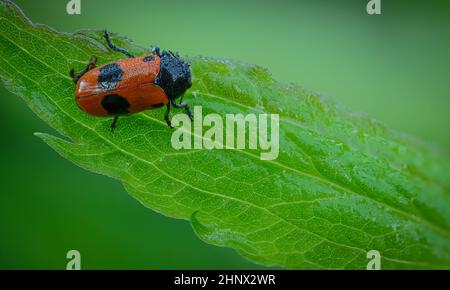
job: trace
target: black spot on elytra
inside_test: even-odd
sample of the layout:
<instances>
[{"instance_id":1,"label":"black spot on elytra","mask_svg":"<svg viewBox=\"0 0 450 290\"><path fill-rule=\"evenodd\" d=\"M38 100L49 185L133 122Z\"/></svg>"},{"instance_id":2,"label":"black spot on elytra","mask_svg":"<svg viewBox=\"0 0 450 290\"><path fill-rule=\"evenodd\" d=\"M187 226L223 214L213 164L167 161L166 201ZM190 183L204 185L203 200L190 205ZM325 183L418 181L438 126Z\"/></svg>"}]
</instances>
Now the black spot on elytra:
<instances>
[{"instance_id":1,"label":"black spot on elytra","mask_svg":"<svg viewBox=\"0 0 450 290\"><path fill-rule=\"evenodd\" d=\"M127 100L123 97L119 95L115 94L111 94L104 97L102 101L102 105L105 110L108 111L109 114L114 115L120 115L129 113L128 108L129 108L129 104Z\"/></svg>"},{"instance_id":2,"label":"black spot on elytra","mask_svg":"<svg viewBox=\"0 0 450 290\"><path fill-rule=\"evenodd\" d=\"M100 68L100 73L98 79L98 85L102 88L106 90L111 90L117 87L117 86L121 80L123 75L123 71L122 71L117 63L113 63L104 66Z\"/></svg>"},{"instance_id":3,"label":"black spot on elytra","mask_svg":"<svg viewBox=\"0 0 450 290\"><path fill-rule=\"evenodd\" d=\"M154 56L153 55L149 55L143 59L143 62L148 62L154 60Z\"/></svg>"},{"instance_id":4,"label":"black spot on elytra","mask_svg":"<svg viewBox=\"0 0 450 290\"><path fill-rule=\"evenodd\" d=\"M155 104L151 107L154 108L159 108L165 105L164 103L158 103L160 104Z\"/></svg>"}]
</instances>

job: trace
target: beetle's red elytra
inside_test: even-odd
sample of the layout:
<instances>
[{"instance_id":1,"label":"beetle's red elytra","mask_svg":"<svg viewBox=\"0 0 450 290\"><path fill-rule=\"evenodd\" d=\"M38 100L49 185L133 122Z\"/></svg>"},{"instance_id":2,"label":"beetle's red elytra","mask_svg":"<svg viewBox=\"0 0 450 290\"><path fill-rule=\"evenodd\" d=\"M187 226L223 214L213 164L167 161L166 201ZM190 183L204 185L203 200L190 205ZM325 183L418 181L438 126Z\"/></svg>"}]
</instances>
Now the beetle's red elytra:
<instances>
[{"instance_id":1,"label":"beetle's red elytra","mask_svg":"<svg viewBox=\"0 0 450 290\"><path fill-rule=\"evenodd\" d=\"M78 74L71 70L70 75L76 84L75 99L78 106L88 114L95 116L113 116L111 130L115 130L118 117L122 115L128 115L150 109L166 106L165 119L169 127L172 127L169 116L170 107L183 108L192 120L192 115L187 103L182 101L184 93L192 86L190 65L176 54L164 51L161 54L159 48L154 48L152 53L137 58L124 49L116 47L109 38L109 34L105 31L104 36L109 47L113 50L124 54L129 58L120 60L100 66L96 66L97 57L93 56L85 69ZM176 104L175 100L181 97L180 102Z\"/></svg>"}]
</instances>

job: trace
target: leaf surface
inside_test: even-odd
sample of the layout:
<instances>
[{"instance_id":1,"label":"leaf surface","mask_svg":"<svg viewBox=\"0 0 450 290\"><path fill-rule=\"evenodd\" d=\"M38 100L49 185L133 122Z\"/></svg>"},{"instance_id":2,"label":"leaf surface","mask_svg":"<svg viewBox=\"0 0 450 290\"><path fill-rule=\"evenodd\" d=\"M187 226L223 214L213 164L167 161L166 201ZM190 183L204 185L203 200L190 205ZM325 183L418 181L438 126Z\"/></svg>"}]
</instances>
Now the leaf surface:
<instances>
[{"instance_id":1,"label":"leaf surface","mask_svg":"<svg viewBox=\"0 0 450 290\"><path fill-rule=\"evenodd\" d=\"M271 113L280 115L280 154L276 160L266 161L260 159L261 150L174 150L171 145L172 130L167 127L163 118L164 109L148 111L119 119L118 128L113 135L108 128L112 120L88 116L77 107L74 100L74 85L68 74L71 67L80 72L92 55L98 56L98 65L124 57L107 49L99 31L84 31L72 34L60 33L28 21L16 6L8 1L0 0L0 77L10 90L20 96L35 113L59 132L63 138L41 133L36 134L64 157L85 169L115 178L122 182L129 193L145 206L170 217L190 220L194 230L203 241L216 245L234 248L243 256L257 263L292 268L340 268L366 269L368 250L378 250L381 254L383 268L450 268L450 170L447 155L434 151L416 140L393 131L366 115L353 113L330 100L298 85L287 85L274 80L267 71L259 67L229 60L187 57L192 66L194 84L185 97L191 106L202 106L203 114ZM139 56L149 51L113 34L113 42Z\"/></svg>"}]
</instances>

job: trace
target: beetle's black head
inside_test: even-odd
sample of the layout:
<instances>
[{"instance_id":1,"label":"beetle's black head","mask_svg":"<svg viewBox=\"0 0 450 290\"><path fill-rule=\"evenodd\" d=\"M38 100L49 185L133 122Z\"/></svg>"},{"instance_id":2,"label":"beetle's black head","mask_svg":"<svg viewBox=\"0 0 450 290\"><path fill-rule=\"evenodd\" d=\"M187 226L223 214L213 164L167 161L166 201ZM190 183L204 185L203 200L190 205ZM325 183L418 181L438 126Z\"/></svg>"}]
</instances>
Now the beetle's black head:
<instances>
[{"instance_id":1,"label":"beetle's black head","mask_svg":"<svg viewBox=\"0 0 450 290\"><path fill-rule=\"evenodd\" d=\"M156 82L165 92L169 99L175 99L183 95L192 85L192 81L191 74L190 65L176 54L169 52L164 51L161 55L160 72Z\"/></svg>"}]
</instances>

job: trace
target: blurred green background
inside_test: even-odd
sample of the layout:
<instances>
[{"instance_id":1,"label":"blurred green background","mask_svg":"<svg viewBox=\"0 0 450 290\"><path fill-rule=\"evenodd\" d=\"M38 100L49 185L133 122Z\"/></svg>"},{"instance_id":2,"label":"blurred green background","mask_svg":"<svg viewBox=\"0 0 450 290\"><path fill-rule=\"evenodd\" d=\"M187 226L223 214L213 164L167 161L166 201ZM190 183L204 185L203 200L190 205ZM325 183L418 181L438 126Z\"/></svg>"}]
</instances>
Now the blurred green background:
<instances>
[{"instance_id":1,"label":"blurred green background","mask_svg":"<svg viewBox=\"0 0 450 290\"><path fill-rule=\"evenodd\" d=\"M450 145L449 123L450 92L450 4L445 1L382 1L382 16L368 16L365 9L368 0L250 1L234 0L222 1L82 0L82 15L71 16L66 13L66 0L15 0L33 22L46 24L58 30L70 32L85 28L106 29L125 35L142 45L156 44L163 48L179 51L184 54L231 58L267 67L279 81L298 83L331 96L354 110L367 112L395 129L417 136L445 149ZM44 268L65 269L67 250L76 249L81 252L83 269L145 268L150 269L245 269L264 268L246 261L232 250L205 244L196 237L187 222L170 219L146 209L128 195L117 181L82 170L59 156L31 133L38 131L45 132L53 131L33 114L20 99L0 87L1 106L0 123L1 141L0 159L1 163L0 224L0 268L40 269Z\"/></svg>"}]
</instances>

